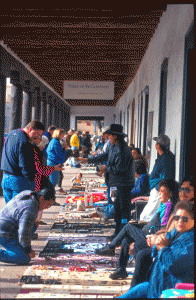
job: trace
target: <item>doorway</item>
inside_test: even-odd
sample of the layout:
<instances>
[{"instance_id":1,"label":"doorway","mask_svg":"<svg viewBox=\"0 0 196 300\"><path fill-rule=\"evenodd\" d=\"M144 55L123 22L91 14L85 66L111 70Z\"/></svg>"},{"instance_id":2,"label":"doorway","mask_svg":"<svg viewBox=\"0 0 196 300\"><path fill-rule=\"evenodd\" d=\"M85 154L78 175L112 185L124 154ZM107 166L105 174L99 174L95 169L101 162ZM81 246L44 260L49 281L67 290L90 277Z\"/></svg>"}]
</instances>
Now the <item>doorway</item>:
<instances>
[{"instance_id":1,"label":"doorway","mask_svg":"<svg viewBox=\"0 0 196 300\"><path fill-rule=\"evenodd\" d=\"M149 95L149 88L150 87L146 86L144 91L145 95L145 105L144 120L144 126L143 141L143 155L146 155L147 154L146 147L147 132L148 116L148 111Z\"/></svg>"},{"instance_id":2,"label":"doorway","mask_svg":"<svg viewBox=\"0 0 196 300\"><path fill-rule=\"evenodd\" d=\"M180 175L180 180L182 180L184 176L194 176L194 66L194 52L193 54L194 46L194 24L193 22L186 36L185 41L185 52L184 75L183 93L182 114L182 127L181 150L181 154Z\"/></svg>"},{"instance_id":3,"label":"doorway","mask_svg":"<svg viewBox=\"0 0 196 300\"><path fill-rule=\"evenodd\" d=\"M96 133L98 134L100 130L104 127L104 117L100 116L101 117L93 116L95 117L85 116L76 116L75 121L75 129L81 131L89 131L90 136L91 135L93 135Z\"/></svg>"},{"instance_id":4,"label":"doorway","mask_svg":"<svg viewBox=\"0 0 196 300\"><path fill-rule=\"evenodd\" d=\"M159 120L158 135L163 134L165 134L166 122L166 106L167 88L167 82L168 64L168 58L165 58L161 66L161 74L160 91L160 95L159 114Z\"/></svg>"}]
</instances>

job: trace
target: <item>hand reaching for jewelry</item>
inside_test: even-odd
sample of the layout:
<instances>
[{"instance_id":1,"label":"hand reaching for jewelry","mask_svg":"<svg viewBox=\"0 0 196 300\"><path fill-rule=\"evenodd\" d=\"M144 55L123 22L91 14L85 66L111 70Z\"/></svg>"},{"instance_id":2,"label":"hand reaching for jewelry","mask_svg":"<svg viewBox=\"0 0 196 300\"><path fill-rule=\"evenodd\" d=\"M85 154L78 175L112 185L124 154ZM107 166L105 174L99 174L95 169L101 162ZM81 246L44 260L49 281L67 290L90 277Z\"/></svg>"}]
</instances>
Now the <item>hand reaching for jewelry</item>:
<instances>
[{"instance_id":1,"label":"hand reaching for jewelry","mask_svg":"<svg viewBox=\"0 0 196 300\"><path fill-rule=\"evenodd\" d=\"M54 167L54 171L60 171L64 170L63 165L59 164L55 166Z\"/></svg>"},{"instance_id":2,"label":"hand reaching for jewelry","mask_svg":"<svg viewBox=\"0 0 196 300\"><path fill-rule=\"evenodd\" d=\"M29 254L29 256L31 259L35 257L35 252L36 251L32 250L31 251Z\"/></svg>"}]
</instances>

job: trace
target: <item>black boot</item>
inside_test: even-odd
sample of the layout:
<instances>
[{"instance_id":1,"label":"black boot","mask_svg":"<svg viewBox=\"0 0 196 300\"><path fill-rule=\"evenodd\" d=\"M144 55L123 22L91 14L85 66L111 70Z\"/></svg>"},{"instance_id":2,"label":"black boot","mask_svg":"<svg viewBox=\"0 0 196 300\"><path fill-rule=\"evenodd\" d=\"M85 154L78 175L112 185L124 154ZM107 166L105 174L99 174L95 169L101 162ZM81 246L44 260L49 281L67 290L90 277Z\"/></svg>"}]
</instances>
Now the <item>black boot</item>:
<instances>
[{"instance_id":1,"label":"black boot","mask_svg":"<svg viewBox=\"0 0 196 300\"><path fill-rule=\"evenodd\" d=\"M99 249L97 249L95 250L95 254L101 255L104 256L114 256L115 254L115 248L110 248L109 244L104 247Z\"/></svg>"},{"instance_id":2,"label":"black boot","mask_svg":"<svg viewBox=\"0 0 196 300\"><path fill-rule=\"evenodd\" d=\"M121 268L123 267L119 268L113 273L109 275L109 279L110 278L114 280L120 279L124 279L128 277L128 273L126 272L126 268Z\"/></svg>"}]
</instances>

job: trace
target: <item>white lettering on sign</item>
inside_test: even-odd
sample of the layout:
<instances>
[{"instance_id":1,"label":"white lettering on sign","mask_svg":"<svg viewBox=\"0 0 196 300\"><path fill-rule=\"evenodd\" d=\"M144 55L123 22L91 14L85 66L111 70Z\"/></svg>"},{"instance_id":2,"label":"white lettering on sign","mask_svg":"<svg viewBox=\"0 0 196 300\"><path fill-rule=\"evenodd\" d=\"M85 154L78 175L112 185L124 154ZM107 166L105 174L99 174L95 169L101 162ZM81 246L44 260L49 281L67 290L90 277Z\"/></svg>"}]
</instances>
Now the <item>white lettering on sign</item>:
<instances>
[{"instance_id":1,"label":"white lettering on sign","mask_svg":"<svg viewBox=\"0 0 196 300\"><path fill-rule=\"evenodd\" d=\"M103 100L113 100L114 98L114 82L95 82L83 81L85 82L79 81L64 81L64 98L67 99L78 99Z\"/></svg>"}]
</instances>

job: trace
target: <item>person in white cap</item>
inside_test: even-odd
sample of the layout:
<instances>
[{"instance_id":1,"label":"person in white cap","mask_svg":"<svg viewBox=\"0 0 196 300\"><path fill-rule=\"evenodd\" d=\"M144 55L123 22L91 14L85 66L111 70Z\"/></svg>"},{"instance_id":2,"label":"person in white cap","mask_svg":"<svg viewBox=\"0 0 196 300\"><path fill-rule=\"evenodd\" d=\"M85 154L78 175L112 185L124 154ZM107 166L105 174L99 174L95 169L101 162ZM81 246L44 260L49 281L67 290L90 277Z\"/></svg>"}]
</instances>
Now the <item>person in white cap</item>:
<instances>
[{"instance_id":1,"label":"person in white cap","mask_svg":"<svg viewBox=\"0 0 196 300\"><path fill-rule=\"evenodd\" d=\"M155 147L158 153L158 158L156 159L154 167L152 171L149 179L150 191L150 196L147 204L144 208L140 216L140 221L142 221L149 222L152 218L157 209L159 208L160 204L158 189L159 182L163 179L171 179L175 180L175 155L169 150L170 146L170 140L168 136L163 134L161 134L157 137L152 138L156 141Z\"/></svg>"}]
</instances>

